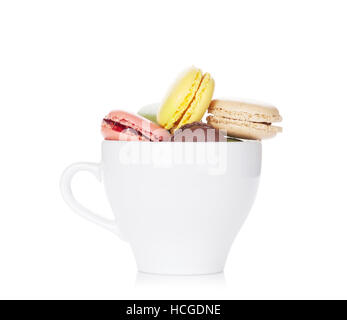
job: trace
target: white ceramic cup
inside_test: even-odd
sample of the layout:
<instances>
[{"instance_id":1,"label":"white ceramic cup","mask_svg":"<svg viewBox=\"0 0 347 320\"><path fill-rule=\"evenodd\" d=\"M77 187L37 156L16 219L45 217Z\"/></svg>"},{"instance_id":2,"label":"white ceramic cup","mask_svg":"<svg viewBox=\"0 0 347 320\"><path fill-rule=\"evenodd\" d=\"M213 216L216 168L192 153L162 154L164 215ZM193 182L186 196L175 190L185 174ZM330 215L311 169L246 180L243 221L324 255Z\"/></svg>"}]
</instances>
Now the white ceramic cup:
<instances>
[{"instance_id":1,"label":"white ceramic cup","mask_svg":"<svg viewBox=\"0 0 347 320\"><path fill-rule=\"evenodd\" d=\"M160 274L208 274L222 272L231 245L247 216L254 201L261 172L261 143L257 141L227 142L136 142L102 141L102 163L77 163L70 166L64 171L61 181L61 191L64 199L73 210L82 216L112 231L128 242L133 250L139 271ZM71 181L75 173L81 170L89 171L94 174L104 185L115 219L111 221L91 212L76 201L71 190Z\"/></svg>"}]
</instances>

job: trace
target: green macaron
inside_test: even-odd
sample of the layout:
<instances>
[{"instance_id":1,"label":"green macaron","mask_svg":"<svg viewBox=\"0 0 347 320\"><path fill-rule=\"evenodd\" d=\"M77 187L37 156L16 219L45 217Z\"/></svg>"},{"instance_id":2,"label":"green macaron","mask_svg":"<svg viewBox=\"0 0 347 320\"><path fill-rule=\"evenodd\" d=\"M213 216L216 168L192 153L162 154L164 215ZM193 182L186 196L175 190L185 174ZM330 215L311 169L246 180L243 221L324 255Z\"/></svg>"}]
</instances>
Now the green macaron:
<instances>
[{"instance_id":1,"label":"green macaron","mask_svg":"<svg viewBox=\"0 0 347 320\"><path fill-rule=\"evenodd\" d=\"M157 123L157 115L160 105L159 103L157 103L153 104L147 105L141 108L138 112L139 115L155 123Z\"/></svg>"}]
</instances>

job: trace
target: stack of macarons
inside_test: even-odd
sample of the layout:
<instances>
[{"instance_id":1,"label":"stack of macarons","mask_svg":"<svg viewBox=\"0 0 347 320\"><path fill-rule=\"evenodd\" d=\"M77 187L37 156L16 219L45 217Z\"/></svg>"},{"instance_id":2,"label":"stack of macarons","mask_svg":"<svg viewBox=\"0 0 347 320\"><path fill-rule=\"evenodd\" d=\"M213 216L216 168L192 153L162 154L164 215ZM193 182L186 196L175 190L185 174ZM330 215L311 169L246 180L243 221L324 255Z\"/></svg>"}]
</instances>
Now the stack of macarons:
<instances>
[{"instance_id":1,"label":"stack of macarons","mask_svg":"<svg viewBox=\"0 0 347 320\"><path fill-rule=\"evenodd\" d=\"M282 128L271 124L282 120L277 109L272 106L258 103L232 100L212 100L215 83L209 72L204 74L199 68L191 67L180 75L170 89L160 105L150 105L143 108L135 115L122 110L111 111L102 121L102 134L106 140L133 141L151 141L155 142L168 141L226 141L230 138L249 139L259 140L274 137ZM201 122L206 112L210 114L207 118L207 123Z\"/></svg>"}]
</instances>

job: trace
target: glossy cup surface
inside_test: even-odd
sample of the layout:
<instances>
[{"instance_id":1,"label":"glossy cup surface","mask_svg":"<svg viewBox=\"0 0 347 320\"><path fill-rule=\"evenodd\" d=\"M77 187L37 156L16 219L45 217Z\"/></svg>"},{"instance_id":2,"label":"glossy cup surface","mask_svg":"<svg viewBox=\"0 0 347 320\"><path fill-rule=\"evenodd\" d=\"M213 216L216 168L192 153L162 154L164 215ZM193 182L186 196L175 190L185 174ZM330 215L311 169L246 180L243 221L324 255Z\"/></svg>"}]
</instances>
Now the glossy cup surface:
<instances>
[{"instance_id":1,"label":"glossy cup surface","mask_svg":"<svg viewBox=\"0 0 347 320\"><path fill-rule=\"evenodd\" d=\"M261 170L261 143L257 141L192 143L165 143L103 141L101 166L102 178L108 199L115 215L116 221L122 236L132 247L139 270L144 272L166 274L205 274L222 272L231 245L247 216L255 199Z\"/></svg>"}]
</instances>

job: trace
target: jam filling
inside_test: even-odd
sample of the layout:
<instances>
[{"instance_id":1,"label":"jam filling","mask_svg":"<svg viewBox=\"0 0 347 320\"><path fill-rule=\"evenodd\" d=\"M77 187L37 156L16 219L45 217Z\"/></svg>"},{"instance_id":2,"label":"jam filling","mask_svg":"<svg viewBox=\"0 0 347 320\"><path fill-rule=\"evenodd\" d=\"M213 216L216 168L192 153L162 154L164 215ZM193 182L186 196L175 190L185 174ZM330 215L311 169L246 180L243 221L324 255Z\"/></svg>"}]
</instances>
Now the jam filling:
<instances>
[{"instance_id":1,"label":"jam filling","mask_svg":"<svg viewBox=\"0 0 347 320\"><path fill-rule=\"evenodd\" d=\"M125 132L130 131L132 134L137 135L143 137L147 140L149 140L149 138L144 135L139 131L127 126L122 124L118 122L116 122L110 119L103 119L104 122L111 126L111 129L117 132L122 132L127 133Z\"/></svg>"}]
</instances>

